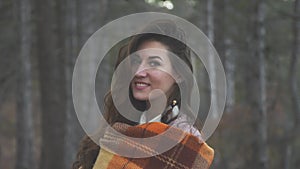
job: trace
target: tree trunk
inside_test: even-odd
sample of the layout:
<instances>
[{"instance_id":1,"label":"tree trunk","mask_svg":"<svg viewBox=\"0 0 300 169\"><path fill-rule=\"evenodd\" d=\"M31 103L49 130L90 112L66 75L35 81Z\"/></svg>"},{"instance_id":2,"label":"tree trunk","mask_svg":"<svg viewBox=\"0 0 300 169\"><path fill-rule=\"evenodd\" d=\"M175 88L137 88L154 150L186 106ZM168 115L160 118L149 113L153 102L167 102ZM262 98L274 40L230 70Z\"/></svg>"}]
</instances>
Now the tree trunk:
<instances>
[{"instance_id":1,"label":"tree trunk","mask_svg":"<svg viewBox=\"0 0 300 169\"><path fill-rule=\"evenodd\" d=\"M34 128L33 123L32 100L32 82L31 61L30 57L32 54L33 37L32 30L33 26L31 12L32 8L32 4L31 0L19 0L18 3L19 25L20 51L18 59L19 59L18 81L17 94L17 109L16 120L17 128L16 132L17 144L17 149L16 156L17 158L15 168L18 169L28 169L30 168L35 169L36 167L34 147Z\"/></svg>"},{"instance_id":2,"label":"tree trunk","mask_svg":"<svg viewBox=\"0 0 300 169\"><path fill-rule=\"evenodd\" d=\"M266 94L266 78L265 57L265 37L266 33L265 26L265 0L258 0L257 3L257 26L256 30L257 38L257 53L259 64L259 90L260 88L259 95L259 114L257 124L258 122L258 135L259 141L258 145L259 151L258 149L259 155L259 168L263 169L267 169L268 167L268 163L269 157L268 159L267 136L267 115Z\"/></svg>"},{"instance_id":3,"label":"tree trunk","mask_svg":"<svg viewBox=\"0 0 300 169\"><path fill-rule=\"evenodd\" d=\"M226 108L226 112L231 112L234 106L235 102L235 68L236 70L235 61L235 56L232 50L232 40L230 36L231 35L230 32L231 28L224 30L224 45L225 65L225 71L227 75L226 80L227 78L227 91ZM228 22L230 18L225 16L229 16L230 8L229 0L224 0L224 27L228 26L226 25L230 25Z\"/></svg>"},{"instance_id":4,"label":"tree trunk","mask_svg":"<svg viewBox=\"0 0 300 169\"><path fill-rule=\"evenodd\" d=\"M235 57L233 53L231 48L232 46L232 42L229 36L227 35L225 38L224 42L225 48L225 69L227 76L226 75L227 83L227 91L226 108L226 112L231 112L233 109L235 102Z\"/></svg>"},{"instance_id":5,"label":"tree trunk","mask_svg":"<svg viewBox=\"0 0 300 169\"><path fill-rule=\"evenodd\" d=\"M216 78L215 66L214 62L214 53L211 48L210 50L209 48L208 57L209 63L208 68L210 72L209 76L211 89L211 108L213 111L212 117L216 117L219 115L215 114L217 105L218 105L217 100ZM207 0L207 35L212 44L214 44L214 0Z\"/></svg>"},{"instance_id":6,"label":"tree trunk","mask_svg":"<svg viewBox=\"0 0 300 169\"><path fill-rule=\"evenodd\" d=\"M291 167L291 162L290 164L292 156L292 152L291 145L287 144L286 146L285 144L285 152L284 156L285 154L284 161L284 169L290 169Z\"/></svg>"},{"instance_id":7,"label":"tree trunk","mask_svg":"<svg viewBox=\"0 0 300 169\"><path fill-rule=\"evenodd\" d=\"M199 119L205 119L209 111L211 94L210 91L211 90L210 85L209 79L206 68L208 67L204 67L202 61L195 55L196 56L192 56L192 61L193 65L194 75L196 77L199 89L200 94L201 92L200 99L201 100L200 105L199 111L198 113ZM207 0L203 1L197 1L195 5L195 11L199 11L195 14L194 22L193 23L199 28L207 32L207 22L206 24L207 15L206 17L207 11L206 2Z\"/></svg>"},{"instance_id":8,"label":"tree trunk","mask_svg":"<svg viewBox=\"0 0 300 169\"><path fill-rule=\"evenodd\" d=\"M84 121L84 123L88 123L91 130L95 130L98 127L99 123L98 119L94 117L96 110L92 109L90 105L93 98L89 97L90 92L94 92L89 89L94 85L95 81L91 77L95 71L99 69L96 61L99 54L95 49L99 51L105 44L106 46L104 37L101 37L101 39L97 39L97 42L100 42L100 44L95 43L93 47L87 49L85 54L88 55L84 59L84 65L78 68L80 76L79 77L83 84L77 89L81 93L80 97L83 97L85 102L80 104L81 109L79 113L85 113L85 115L80 117L80 120ZM78 17L79 45L82 46L94 32L95 32L103 25L106 18L106 14L108 0L103 0L99 1L95 0L89 0L88 3L84 0L79 0L78 11ZM107 82L110 81L110 78L106 79L103 79L103 82ZM96 96L99 90L96 90ZM101 99L100 102L104 102Z\"/></svg>"},{"instance_id":9,"label":"tree trunk","mask_svg":"<svg viewBox=\"0 0 300 169\"><path fill-rule=\"evenodd\" d=\"M300 128L300 99L298 87L297 83L298 71L298 63L300 52L300 2L299 0L295 0L294 5L294 16L292 24L292 27L294 36L292 48L292 52L290 64L289 79L289 83L291 96L291 100L293 116L294 121L293 128L291 129L286 129L287 133L286 142L287 143L285 157L284 156L285 169L293 168L292 167L293 149L293 145L292 143L297 139ZM288 126L288 121L287 124Z\"/></svg>"},{"instance_id":10,"label":"tree trunk","mask_svg":"<svg viewBox=\"0 0 300 169\"><path fill-rule=\"evenodd\" d=\"M66 67L65 69L66 73L67 110L66 132L65 141L65 168L70 168L70 166L75 159L75 157L81 137L83 136L83 132L80 125L75 112L74 109L72 97L72 75L76 59L79 54L79 50L88 38L102 25L105 18L107 6L107 0L95 1L97 0L92 0L87 3L80 0L75 1L71 0L66 0L65 33L66 33L65 44ZM91 67L86 67L87 71L91 71L94 67L96 70L95 63L91 61ZM89 109L89 105L84 105L86 112L90 111ZM105 82L109 82L109 78L104 80Z\"/></svg>"},{"instance_id":11,"label":"tree trunk","mask_svg":"<svg viewBox=\"0 0 300 169\"><path fill-rule=\"evenodd\" d=\"M300 18L300 2L299 0L295 0L294 10L293 29L294 38L293 45L291 60L290 65L290 73L289 71L290 77L290 84L292 100L291 101L292 105L292 109L294 113L295 125L299 125L300 119L300 99L299 92L297 84L298 69L297 71L298 66L298 62L300 53Z\"/></svg>"},{"instance_id":12,"label":"tree trunk","mask_svg":"<svg viewBox=\"0 0 300 169\"><path fill-rule=\"evenodd\" d=\"M98 30L102 25L105 18L106 8L107 4L107 0L100 0L102 1L94 0L78 0L79 5L78 6L78 18L79 26L78 24L79 38L80 46L82 46L94 32Z\"/></svg>"},{"instance_id":13,"label":"tree trunk","mask_svg":"<svg viewBox=\"0 0 300 169\"><path fill-rule=\"evenodd\" d=\"M235 103L235 58L233 54L232 47L232 38L229 36L232 36L231 30L236 26L231 25L230 27L227 25L230 25L230 17L232 9L231 8L232 4L229 3L229 0L221 0L215 2L215 8L214 12L215 18L215 39L217 39L214 44L219 54L220 58L224 64L224 68L226 73L227 87L226 109L225 111L227 112L231 112Z\"/></svg>"},{"instance_id":14,"label":"tree trunk","mask_svg":"<svg viewBox=\"0 0 300 169\"><path fill-rule=\"evenodd\" d=\"M85 43L92 34L99 28L100 28L100 17L99 19L100 13L100 3L94 0L89 0L87 4L87 2L83 0L79 0L79 8L78 12L79 24L79 42L82 47L84 43ZM83 109L82 110L86 115L84 120L88 122L90 122L90 124L95 124L94 118L92 115L95 110L91 110L91 108L90 103L93 99L88 97L89 88L93 85L93 81L89 81L90 77L96 68L95 61L95 59L90 57L86 57L85 60L85 66L79 68L81 73L80 77L83 84L80 89L77 89L82 93L81 96L82 98L83 96L85 103L79 106ZM89 53L89 56L94 55L96 55L93 53ZM95 127L97 126L93 126L93 128ZM88 51L91 52L93 51Z\"/></svg>"},{"instance_id":15,"label":"tree trunk","mask_svg":"<svg viewBox=\"0 0 300 169\"><path fill-rule=\"evenodd\" d=\"M42 113L41 118L42 127L41 132L42 139L41 150L41 161L40 168L45 169L55 168L56 169L60 169L64 168L64 139L65 133L66 111L66 95L65 72L64 65L65 67L65 61L62 55L62 51L64 43L61 25L62 26L61 6L60 1L51 0L39 1L37 0L38 32L38 59L40 80L41 109Z\"/></svg>"},{"instance_id":16,"label":"tree trunk","mask_svg":"<svg viewBox=\"0 0 300 169\"><path fill-rule=\"evenodd\" d=\"M207 0L207 35L209 39L212 42L210 43L214 43L214 0Z\"/></svg>"},{"instance_id":17,"label":"tree trunk","mask_svg":"<svg viewBox=\"0 0 300 169\"><path fill-rule=\"evenodd\" d=\"M83 132L79 123L74 109L72 97L72 75L74 67L75 62L78 55L79 50L78 27L78 0L65 0L64 30L65 40L65 46L64 55L66 62L65 68L66 80L66 116L65 129L64 160L64 168L70 168L75 159L77 150L78 150L79 143L83 135Z\"/></svg>"}]
</instances>

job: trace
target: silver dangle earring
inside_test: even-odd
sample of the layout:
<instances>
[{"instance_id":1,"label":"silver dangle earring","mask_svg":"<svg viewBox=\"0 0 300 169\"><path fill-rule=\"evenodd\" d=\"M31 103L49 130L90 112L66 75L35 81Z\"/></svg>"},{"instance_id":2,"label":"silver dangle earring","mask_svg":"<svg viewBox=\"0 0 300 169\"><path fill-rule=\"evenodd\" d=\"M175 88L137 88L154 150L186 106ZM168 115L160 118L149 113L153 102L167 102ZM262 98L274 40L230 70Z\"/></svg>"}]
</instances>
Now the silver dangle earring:
<instances>
[{"instance_id":1,"label":"silver dangle earring","mask_svg":"<svg viewBox=\"0 0 300 169\"><path fill-rule=\"evenodd\" d=\"M179 109L177 100L173 100L171 105L168 106L168 107L162 115L161 122L167 123L167 124L176 119L179 113Z\"/></svg>"}]
</instances>

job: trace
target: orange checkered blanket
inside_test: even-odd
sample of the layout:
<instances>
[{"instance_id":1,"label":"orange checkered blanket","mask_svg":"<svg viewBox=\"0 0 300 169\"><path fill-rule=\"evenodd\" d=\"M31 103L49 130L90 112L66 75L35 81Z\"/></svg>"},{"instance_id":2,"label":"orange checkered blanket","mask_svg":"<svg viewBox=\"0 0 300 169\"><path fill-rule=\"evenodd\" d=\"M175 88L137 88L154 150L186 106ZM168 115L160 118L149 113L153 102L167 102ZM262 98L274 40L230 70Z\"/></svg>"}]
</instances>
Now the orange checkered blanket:
<instances>
[{"instance_id":1,"label":"orange checkered blanket","mask_svg":"<svg viewBox=\"0 0 300 169\"><path fill-rule=\"evenodd\" d=\"M213 149L208 146L208 145L191 134L185 133L181 130L176 128L173 132L173 134L165 135L159 139L167 139L172 140L178 137L175 137L176 133L183 134L182 140L170 149L160 154L143 158L133 158L125 157L112 153L109 148L105 147L105 143L109 143L114 144L115 141L121 139L122 144L119 142L114 145L116 149L121 150L119 149L133 148L139 151L151 154L154 150L156 145L160 144L159 140L150 145L142 145L133 143L123 138L118 137L110 131L106 132L103 139L100 142L101 149L99 153L93 169L158 169L162 168L167 169L207 169L211 164L213 159L214 153ZM126 124L122 123L116 123L113 127L115 130L127 136L138 138L146 138L156 136L164 132L171 127L167 125L162 123L156 122L140 125L134 126L130 126Z\"/></svg>"}]
</instances>

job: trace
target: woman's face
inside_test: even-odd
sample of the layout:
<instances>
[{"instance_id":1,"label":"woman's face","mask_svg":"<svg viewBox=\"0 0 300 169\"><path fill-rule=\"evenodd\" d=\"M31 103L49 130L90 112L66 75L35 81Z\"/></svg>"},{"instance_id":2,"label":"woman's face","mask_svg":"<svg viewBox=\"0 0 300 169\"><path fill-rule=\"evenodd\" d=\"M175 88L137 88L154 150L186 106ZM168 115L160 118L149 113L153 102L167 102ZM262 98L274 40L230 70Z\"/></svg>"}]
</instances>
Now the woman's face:
<instances>
[{"instance_id":1,"label":"woman's face","mask_svg":"<svg viewBox=\"0 0 300 169\"><path fill-rule=\"evenodd\" d=\"M172 67L170 59L168 53L167 46L157 41L147 41L142 43L139 47L137 52L133 55L131 57L132 70L134 71L134 76L131 82L131 88L133 93L133 97L138 100L145 101L149 100L149 95L153 89L158 89L165 93L167 98L169 96L170 90L175 82L171 75L174 73Z\"/></svg>"}]
</instances>

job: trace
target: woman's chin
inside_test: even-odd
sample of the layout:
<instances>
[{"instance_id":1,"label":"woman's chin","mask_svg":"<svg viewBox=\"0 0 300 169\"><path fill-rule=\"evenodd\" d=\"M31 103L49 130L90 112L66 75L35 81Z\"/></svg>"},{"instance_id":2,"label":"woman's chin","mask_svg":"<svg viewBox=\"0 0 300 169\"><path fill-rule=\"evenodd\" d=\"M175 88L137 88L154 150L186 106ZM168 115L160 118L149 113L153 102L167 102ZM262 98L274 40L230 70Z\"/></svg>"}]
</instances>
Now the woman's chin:
<instances>
[{"instance_id":1,"label":"woman's chin","mask_svg":"<svg viewBox=\"0 0 300 169\"><path fill-rule=\"evenodd\" d=\"M149 97L148 95L134 95L134 99L138 100L139 101L147 101Z\"/></svg>"},{"instance_id":2,"label":"woman's chin","mask_svg":"<svg viewBox=\"0 0 300 169\"><path fill-rule=\"evenodd\" d=\"M138 101L143 101L141 102L146 101L150 100L149 99L149 95L151 92L150 88L145 89L141 90L139 90L136 88L132 86L131 85L132 89L132 95L134 99Z\"/></svg>"}]
</instances>

